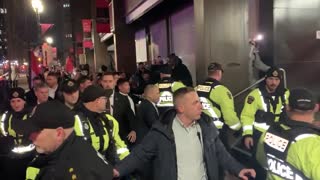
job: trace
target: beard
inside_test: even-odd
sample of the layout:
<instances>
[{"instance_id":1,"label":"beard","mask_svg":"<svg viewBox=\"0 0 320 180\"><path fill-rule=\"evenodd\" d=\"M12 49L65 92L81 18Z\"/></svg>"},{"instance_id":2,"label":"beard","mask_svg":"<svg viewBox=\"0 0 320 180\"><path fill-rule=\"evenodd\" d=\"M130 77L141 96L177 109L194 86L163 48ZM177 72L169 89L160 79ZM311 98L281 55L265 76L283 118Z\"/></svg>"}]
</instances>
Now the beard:
<instances>
[{"instance_id":1,"label":"beard","mask_svg":"<svg viewBox=\"0 0 320 180\"><path fill-rule=\"evenodd\" d=\"M278 86L275 84L271 84L266 86L269 91L271 92L275 92Z\"/></svg>"}]
</instances>

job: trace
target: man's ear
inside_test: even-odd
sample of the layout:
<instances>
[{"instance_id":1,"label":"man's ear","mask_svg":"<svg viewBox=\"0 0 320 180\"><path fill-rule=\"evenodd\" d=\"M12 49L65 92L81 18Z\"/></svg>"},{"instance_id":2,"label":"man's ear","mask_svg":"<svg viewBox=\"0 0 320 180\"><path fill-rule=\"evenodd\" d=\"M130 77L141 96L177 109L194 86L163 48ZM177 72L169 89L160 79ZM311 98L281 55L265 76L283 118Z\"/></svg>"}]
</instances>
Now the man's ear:
<instances>
[{"instance_id":1,"label":"man's ear","mask_svg":"<svg viewBox=\"0 0 320 180\"><path fill-rule=\"evenodd\" d=\"M181 104L177 105L176 106L177 113L183 113L184 111L184 106Z\"/></svg>"},{"instance_id":2,"label":"man's ear","mask_svg":"<svg viewBox=\"0 0 320 180\"><path fill-rule=\"evenodd\" d=\"M286 105L286 111L291 111L291 107L288 105Z\"/></svg>"},{"instance_id":3,"label":"man's ear","mask_svg":"<svg viewBox=\"0 0 320 180\"><path fill-rule=\"evenodd\" d=\"M56 130L56 135L58 139L62 139L63 140L65 136L65 133L63 128L62 127L58 127Z\"/></svg>"},{"instance_id":4,"label":"man's ear","mask_svg":"<svg viewBox=\"0 0 320 180\"><path fill-rule=\"evenodd\" d=\"M313 110L313 112L318 112L319 110L319 104L316 104Z\"/></svg>"}]
</instances>

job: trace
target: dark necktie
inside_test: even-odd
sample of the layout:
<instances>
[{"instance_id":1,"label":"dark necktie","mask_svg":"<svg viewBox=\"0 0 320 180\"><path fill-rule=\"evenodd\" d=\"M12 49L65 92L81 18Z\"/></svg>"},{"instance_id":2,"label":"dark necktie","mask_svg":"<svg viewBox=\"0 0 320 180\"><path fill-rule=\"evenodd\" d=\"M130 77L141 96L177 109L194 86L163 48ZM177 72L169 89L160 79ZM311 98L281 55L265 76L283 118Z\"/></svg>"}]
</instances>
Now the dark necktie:
<instances>
[{"instance_id":1,"label":"dark necktie","mask_svg":"<svg viewBox=\"0 0 320 180\"><path fill-rule=\"evenodd\" d=\"M111 114L111 107L110 100L111 99L107 98L106 107L106 112L107 114Z\"/></svg>"}]
</instances>

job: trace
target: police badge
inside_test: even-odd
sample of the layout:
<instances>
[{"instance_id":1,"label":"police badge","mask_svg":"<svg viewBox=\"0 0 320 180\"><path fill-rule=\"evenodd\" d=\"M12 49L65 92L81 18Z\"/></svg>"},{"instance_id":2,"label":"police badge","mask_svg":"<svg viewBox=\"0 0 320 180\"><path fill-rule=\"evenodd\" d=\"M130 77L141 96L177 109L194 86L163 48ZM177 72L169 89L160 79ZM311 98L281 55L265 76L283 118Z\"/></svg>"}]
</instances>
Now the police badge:
<instances>
[{"instance_id":1,"label":"police badge","mask_svg":"<svg viewBox=\"0 0 320 180\"><path fill-rule=\"evenodd\" d=\"M74 86L74 82L70 81L68 81L67 85L70 87Z\"/></svg>"},{"instance_id":2,"label":"police badge","mask_svg":"<svg viewBox=\"0 0 320 180\"><path fill-rule=\"evenodd\" d=\"M19 97L19 93L16 91L12 93L12 96L15 98Z\"/></svg>"},{"instance_id":3,"label":"police badge","mask_svg":"<svg viewBox=\"0 0 320 180\"><path fill-rule=\"evenodd\" d=\"M251 103L255 100L253 96L249 96L247 99L247 103L249 104L253 104Z\"/></svg>"},{"instance_id":4,"label":"police badge","mask_svg":"<svg viewBox=\"0 0 320 180\"><path fill-rule=\"evenodd\" d=\"M279 74L276 70L271 74L275 77L278 77L279 75Z\"/></svg>"}]
</instances>

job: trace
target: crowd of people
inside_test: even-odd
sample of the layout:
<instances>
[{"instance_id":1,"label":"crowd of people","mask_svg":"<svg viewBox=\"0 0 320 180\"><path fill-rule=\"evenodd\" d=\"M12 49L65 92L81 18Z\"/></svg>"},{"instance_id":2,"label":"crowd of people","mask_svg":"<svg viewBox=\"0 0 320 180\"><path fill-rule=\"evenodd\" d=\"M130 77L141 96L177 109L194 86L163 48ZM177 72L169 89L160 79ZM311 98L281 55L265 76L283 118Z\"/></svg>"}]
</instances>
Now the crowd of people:
<instances>
[{"instance_id":1,"label":"crowd of people","mask_svg":"<svg viewBox=\"0 0 320 180\"><path fill-rule=\"evenodd\" d=\"M239 117L235 110L233 96L229 89L221 82L224 71L222 65L216 62L210 63L207 69L208 77L204 82L194 87L190 72L177 55L171 53L165 65L159 59L154 65L147 67L142 63L138 64L136 73L130 76L124 72L109 72L107 67L102 66L102 72L95 75L91 74L88 67L78 71L72 75L56 71L45 71L40 75L32 79L32 88L27 92L21 88L13 88L8 91L7 101L2 102L0 118L0 179L82 179L86 180L119 178L120 179L163 180L219 180L228 175L246 180L254 178L259 179L320 179L320 159L316 158L320 147L320 129L313 119L318 106L313 95L307 90L302 88L290 90L284 88L282 73L277 67L271 67L265 75L265 80L249 93L244 102L244 106ZM243 157L234 154L227 132L237 132L241 137L244 150L250 153L250 162L242 161Z\"/></svg>"}]
</instances>

